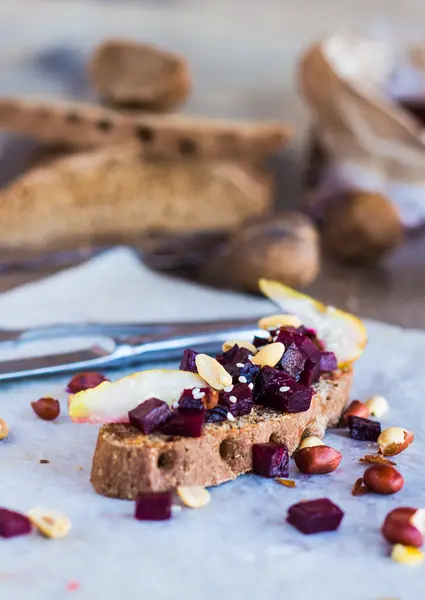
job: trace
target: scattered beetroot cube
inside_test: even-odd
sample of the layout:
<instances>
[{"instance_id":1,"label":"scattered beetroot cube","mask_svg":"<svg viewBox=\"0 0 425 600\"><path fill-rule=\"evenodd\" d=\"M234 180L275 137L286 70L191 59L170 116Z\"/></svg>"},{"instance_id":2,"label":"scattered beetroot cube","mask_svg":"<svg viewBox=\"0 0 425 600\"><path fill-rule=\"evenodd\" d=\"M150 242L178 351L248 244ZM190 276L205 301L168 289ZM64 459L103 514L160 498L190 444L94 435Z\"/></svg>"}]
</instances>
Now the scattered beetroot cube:
<instances>
[{"instance_id":1,"label":"scattered beetroot cube","mask_svg":"<svg viewBox=\"0 0 425 600\"><path fill-rule=\"evenodd\" d=\"M252 445L252 469L254 473L267 477L286 477L289 473L289 456L287 447L283 444L271 443L258 443Z\"/></svg>"},{"instance_id":2,"label":"scattered beetroot cube","mask_svg":"<svg viewBox=\"0 0 425 600\"><path fill-rule=\"evenodd\" d=\"M305 355L298 346L293 342L285 351L279 365L284 372L297 381L303 371L307 359Z\"/></svg>"},{"instance_id":3,"label":"scattered beetroot cube","mask_svg":"<svg viewBox=\"0 0 425 600\"><path fill-rule=\"evenodd\" d=\"M196 438L202 435L205 419L204 411L194 410L183 410L185 411L175 410L170 417L164 424L161 429L161 432L173 436L192 437Z\"/></svg>"},{"instance_id":4,"label":"scattered beetroot cube","mask_svg":"<svg viewBox=\"0 0 425 600\"><path fill-rule=\"evenodd\" d=\"M225 406L219 404L212 409L206 411L205 416L205 423L219 423L228 420L227 416L229 411Z\"/></svg>"},{"instance_id":5,"label":"scattered beetroot cube","mask_svg":"<svg viewBox=\"0 0 425 600\"><path fill-rule=\"evenodd\" d=\"M69 382L66 391L71 394L77 393L80 391L90 389L96 387L101 383L110 380L100 373L92 372L83 372L75 375Z\"/></svg>"},{"instance_id":6,"label":"scattered beetroot cube","mask_svg":"<svg viewBox=\"0 0 425 600\"><path fill-rule=\"evenodd\" d=\"M187 371L197 373L197 369L195 360L198 354L199 353L191 349L184 350L179 369L183 371Z\"/></svg>"},{"instance_id":7,"label":"scattered beetroot cube","mask_svg":"<svg viewBox=\"0 0 425 600\"><path fill-rule=\"evenodd\" d=\"M319 363L321 359L322 352L312 340L308 337L302 335L302 339L299 341L298 345L301 351L304 353L308 360L314 363Z\"/></svg>"},{"instance_id":8,"label":"scattered beetroot cube","mask_svg":"<svg viewBox=\"0 0 425 600\"><path fill-rule=\"evenodd\" d=\"M149 434L156 430L161 428L164 423L172 416L172 412L167 403L156 398L150 398L139 405L135 408L129 411L128 415L130 424L137 428L145 434Z\"/></svg>"},{"instance_id":9,"label":"scattered beetroot cube","mask_svg":"<svg viewBox=\"0 0 425 600\"><path fill-rule=\"evenodd\" d=\"M233 385L231 391L222 391L220 394L220 405L224 406L234 417L242 416L250 413L254 404L253 393L248 384L244 383L240 383Z\"/></svg>"},{"instance_id":10,"label":"scattered beetroot cube","mask_svg":"<svg viewBox=\"0 0 425 600\"><path fill-rule=\"evenodd\" d=\"M269 343L269 339L262 337L258 336L254 336L252 344L257 348L260 348Z\"/></svg>"},{"instance_id":11,"label":"scattered beetroot cube","mask_svg":"<svg viewBox=\"0 0 425 600\"><path fill-rule=\"evenodd\" d=\"M25 515L6 509L0 509L0 537L9 538L30 533L32 528L30 520Z\"/></svg>"},{"instance_id":12,"label":"scattered beetroot cube","mask_svg":"<svg viewBox=\"0 0 425 600\"><path fill-rule=\"evenodd\" d=\"M167 520L171 518L172 510L171 512L172 504L172 493L168 492L148 492L139 494L136 500L135 513L135 518L138 520L156 521Z\"/></svg>"},{"instance_id":13,"label":"scattered beetroot cube","mask_svg":"<svg viewBox=\"0 0 425 600\"><path fill-rule=\"evenodd\" d=\"M370 420L370 419L354 416L349 416L349 422L350 436L355 440L376 442L378 438L381 433L381 426L379 422Z\"/></svg>"},{"instance_id":14,"label":"scattered beetroot cube","mask_svg":"<svg viewBox=\"0 0 425 600\"><path fill-rule=\"evenodd\" d=\"M329 372L333 371L337 369L337 360L335 354L332 352L322 352L322 354L320 362L320 370L323 372Z\"/></svg>"},{"instance_id":15,"label":"scattered beetroot cube","mask_svg":"<svg viewBox=\"0 0 425 600\"><path fill-rule=\"evenodd\" d=\"M291 506L288 510L287 521L301 532L305 534L310 534L336 530L339 526L344 515L343 511L335 504L325 497L317 500L303 501Z\"/></svg>"}]
</instances>

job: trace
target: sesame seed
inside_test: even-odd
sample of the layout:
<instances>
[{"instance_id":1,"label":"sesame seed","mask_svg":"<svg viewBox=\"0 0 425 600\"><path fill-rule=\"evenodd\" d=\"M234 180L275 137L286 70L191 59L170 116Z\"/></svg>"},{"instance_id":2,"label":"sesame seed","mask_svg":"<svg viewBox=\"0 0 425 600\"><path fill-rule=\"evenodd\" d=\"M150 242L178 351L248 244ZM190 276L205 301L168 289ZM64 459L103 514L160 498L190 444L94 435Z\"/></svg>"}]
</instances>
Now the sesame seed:
<instances>
[{"instance_id":1,"label":"sesame seed","mask_svg":"<svg viewBox=\"0 0 425 600\"><path fill-rule=\"evenodd\" d=\"M248 384L249 389L253 390L254 389L254 385L252 382Z\"/></svg>"},{"instance_id":2,"label":"sesame seed","mask_svg":"<svg viewBox=\"0 0 425 600\"><path fill-rule=\"evenodd\" d=\"M239 363L241 362L237 363L236 362L236 367L240 368L244 368L245 364L244 366L244 363Z\"/></svg>"},{"instance_id":3,"label":"sesame seed","mask_svg":"<svg viewBox=\"0 0 425 600\"><path fill-rule=\"evenodd\" d=\"M193 387L192 393L193 397L196 393L197 395L200 391L200 388L198 387L194 388Z\"/></svg>"},{"instance_id":4,"label":"sesame seed","mask_svg":"<svg viewBox=\"0 0 425 600\"><path fill-rule=\"evenodd\" d=\"M250 361L253 359L253 355L251 354L250 355L249 353L248 358Z\"/></svg>"},{"instance_id":5,"label":"sesame seed","mask_svg":"<svg viewBox=\"0 0 425 600\"><path fill-rule=\"evenodd\" d=\"M175 401L172 406L172 408L176 409L177 407L178 409L179 403L178 401L177 401Z\"/></svg>"},{"instance_id":6,"label":"sesame seed","mask_svg":"<svg viewBox=\"0 0 425 600\"><path fill-rule=\"evenodd\" d=\"M225 390L223 391L228 393L232 391L234 386L232 384L228 386L227 386L223 389Z\"/></svg>"},{"instance_id":7,"label":"sesame seed","mask_svg":"<svg viewBox=\"0 0 425 600\"><path fill-rule=\"evenodd\" d=\"M274 336L272 339L273 342L276 342L278 338L278 336Z\"/></svg>"},{"instance_id":8,"label":"sesame seed","mask_svg":"<svg viewBox=\"0 0 425 600\"><path fill-rule=\"evenodd\" d=\"M227 419L230 421L235 421L235 417L231 414L233 413L228 412L227 415Z\"/></svg>"},{"instance_id":9,"label":"sesame seed","mask_svg":"<svg viewBox=\"0 0 425 600\"><path fill-rule=\"evenodd\" d=\"M288 386L283 386L279 388L280 393L281 392L285 392L290 390L290 387Z\"/></svg>"},{"instance_id":10,"label":"sesame seed","mask_svg":"<svg viewBox=\"0 0 425 600\"><path fill-rule=\"evenodd\" d=\"M237 397L233 395L229 397L229 401L232 403L236 403L237 401Z\"/></svg>"},{"instance_id":11,"label":"sesame seed","mask_svg":"<svg viewBox=\"0 0 425 600\"><path fill-rule=\"evenodd\" d=\"M247 378L244 376L239 376L238 381L241 383L247 383Z\"/></svg>"},{"instance_id":12,"label":"sesame seed","mask_svg":"<svg viewBox=\"0 0 425 600\"><path fill-rule=\"evenodd\" d=\"M193 394L193 398L196 400L201 399L205 396L205 392L200 392L197 394Z\"/></svg>"}]
</instances>

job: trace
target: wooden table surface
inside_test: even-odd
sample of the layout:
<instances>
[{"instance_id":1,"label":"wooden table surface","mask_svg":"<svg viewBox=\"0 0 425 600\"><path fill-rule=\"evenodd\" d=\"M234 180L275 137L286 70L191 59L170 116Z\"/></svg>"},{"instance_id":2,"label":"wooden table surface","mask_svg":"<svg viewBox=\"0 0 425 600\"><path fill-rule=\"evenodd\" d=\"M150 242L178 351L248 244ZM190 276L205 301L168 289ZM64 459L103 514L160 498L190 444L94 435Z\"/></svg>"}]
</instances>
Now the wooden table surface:
<instances>
[{"instance_id":1,"label":"wooden table surface","mask_svg":"<svg viewBox=\"0 0 425 600\"><path fill-rule=\"evenodd\" d=\"M259 2L240 0L200 0L196 2L176 0L126 2L62 0L15 0L0 7L0 93L39 93L57 96L89 99L94 96L87 84L84 68L85 62L94 45L108 36L124 36L154 42L186 55L191 64L195 81L195 92L183 110L188 113L241 118L279 119L294 124L297 133L294 143L279 162L279 207L294 207L299 200L300 178L299 166L308 125L308 116L296 92L294 73L297 55L312 41L339 28L355 24L357 29L391 37L395 45L420 39L420 25L425 20L425 3L421 0L390 1L386 0L297 0L263 0ZM345 268L326 262L319 277L309 290L325 301L369 317L407 326L425 327L425 237L410 241L378 268L371 270ZM2 134L0 138L0 183L4 184L23 168L33 144L10 139ZM17 272L0 275L0 292L43 276L45 272L30 273Z\"/></svg>"}]
</instances>

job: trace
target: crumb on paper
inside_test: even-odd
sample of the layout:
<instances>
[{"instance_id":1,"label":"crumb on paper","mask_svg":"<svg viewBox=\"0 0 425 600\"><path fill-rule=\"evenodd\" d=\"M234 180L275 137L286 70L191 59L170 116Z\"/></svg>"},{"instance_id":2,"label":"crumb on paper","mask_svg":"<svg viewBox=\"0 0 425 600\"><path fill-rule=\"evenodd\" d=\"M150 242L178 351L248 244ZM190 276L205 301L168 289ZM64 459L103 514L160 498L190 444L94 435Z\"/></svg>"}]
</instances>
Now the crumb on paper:
<instances>
[{"instance_id":1,"label":"crumb on paper","mask_svg":"<svg viewBox=\"0 0 425 600\"><path fill-rule=\"evenodd\" d=\"M280 478L274 478L276 479L274 480L288 488L295 488L296 486L296 482L292 480L288 479Z\"/></svg>"},{"instance_id":2,"label":"crumb on paper","mask_svg":"<svg viewBox=\"0 0 425 600\"><path fill-rule=\"evenodd\" d=\"M352 489L352 494L353 496L357 496L364 495L369 493L369 491L363 483L363 478L358 478L355 483Z\"/></svg>"},{"instance_id":3,"label":"crumb on paper","mask_svg":"<svg viewBox=\"0 0 425 600\"><path fill-rule=\"evenodd\" d=\"M47 459L40 459L40 464L50 464L50 461Z\"/></svg>"}]
</instances>

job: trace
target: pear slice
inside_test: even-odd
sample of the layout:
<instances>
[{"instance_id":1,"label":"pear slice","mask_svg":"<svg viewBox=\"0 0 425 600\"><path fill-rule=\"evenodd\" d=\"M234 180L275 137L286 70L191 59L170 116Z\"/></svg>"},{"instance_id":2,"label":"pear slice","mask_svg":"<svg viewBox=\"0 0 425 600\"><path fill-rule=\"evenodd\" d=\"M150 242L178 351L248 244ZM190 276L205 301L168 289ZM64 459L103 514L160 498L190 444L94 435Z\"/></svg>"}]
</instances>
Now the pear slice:
<instances>
[{"instance_id":1,"label":"pear slice","mask_svg":"<svg viewBox=\"0 0 425 600\"><path fill-rule=\"evenodd\" d=\"M339 368L347 366L359 358L363 352L367 343L367 334L365 326L360 319L351 314L330 306L325 305L312 298L276 281L262 279L258 282L261 292L283 310L298 316L304 325L316 330L319 338L324 341L327 350L334 352L337 358Z\"/></svg>"},{"instance_id":2,"label":"pear slice","mask_svg":"<svg viewBox=\"0 0 425 600\"><path fill-rule=\"evenodd\" d=\"M179 399L183 390L198 387L205 387L206 383L200 376L192 372L176 370L157 369L138 372L113 382L106 381L94 388L81 391L69 397L68 407L71 420L78 423L88 422L93 423L128 423L128 412L146 400L153 397L160 399L171 405Z\"/></svg>"}]
</instances>

